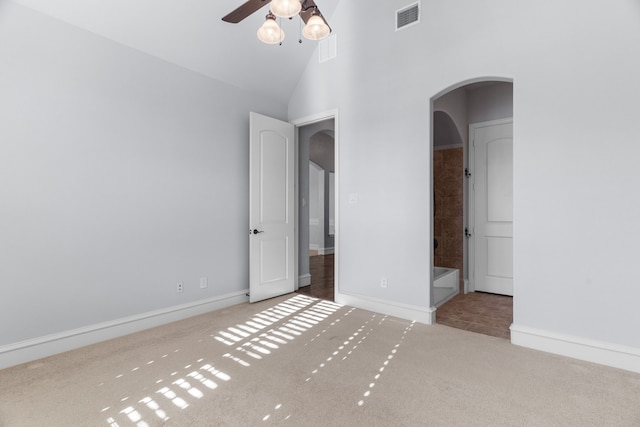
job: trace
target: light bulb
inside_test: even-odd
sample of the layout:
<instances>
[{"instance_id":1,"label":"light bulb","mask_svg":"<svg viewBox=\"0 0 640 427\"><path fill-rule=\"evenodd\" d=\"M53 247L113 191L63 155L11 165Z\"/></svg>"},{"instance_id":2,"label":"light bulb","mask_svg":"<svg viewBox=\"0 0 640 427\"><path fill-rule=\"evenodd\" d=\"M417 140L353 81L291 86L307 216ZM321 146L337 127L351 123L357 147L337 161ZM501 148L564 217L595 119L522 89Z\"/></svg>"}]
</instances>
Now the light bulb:
<instances>
[{"instance_id":1,"label":"light bulb","mask_svg":"<svg viewBox=\"0 0 640 427\"><path fill-rule=\"evenodd\" d=\"M301 0L273 0L270 4L270 10L275 16L283 18L290 18L298 14L301 10Z\"/></svg>"},{"instance_id":2,"label":"light bulb","mask_svg":"<svg viewBox=\"0 0 640 427\"><path fill-rule=\"evenodd\" d=\"M329 27L325 22L322 17L314 14L310 17L302 31L305 38L312 40L319 40L323 39L327 37L331 31Z\"/></svg>"},{"instance_id":3,"label":"light bulb","mask_svg":"<svg viewBox=\"0 0 640 427\"><path fill-rule=\"evenodd\" d=\"M268 14L265 21L262 26L258 29L257 34L258 39L264 43L269 44L276 44L281 43L284 39L285 35L284 33L275 20L275 18L272 14Z\"/></svg>"}]
</instances>

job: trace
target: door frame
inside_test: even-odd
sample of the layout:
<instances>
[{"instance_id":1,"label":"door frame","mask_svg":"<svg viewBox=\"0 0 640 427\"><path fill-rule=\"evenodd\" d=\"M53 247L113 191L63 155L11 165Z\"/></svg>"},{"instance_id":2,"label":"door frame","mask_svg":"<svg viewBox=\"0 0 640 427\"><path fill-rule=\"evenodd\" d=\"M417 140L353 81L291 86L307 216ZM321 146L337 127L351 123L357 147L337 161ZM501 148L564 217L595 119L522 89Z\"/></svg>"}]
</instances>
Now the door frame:
<instances>
[{"instance_id":1,"label":"door frame","mask_svg":"<svg viewBox=\"0 0 640 427\"><path fill-rule=\"evenodd\" d=\"M300 228L299 207L299 185L300 181L299 172L299 128L329 119L334 119L334 135L335 169L334 174L335 184L335 230L334 253L334 296L339 293L339 248L340 244L339 219L340 170L339 151L339 112L337 108L314 114L289 121L295 126L295 140L294 144L295 150L295 249L295 289L299 290L299 271L298 267L299 263L299 232Z\"/></svg>"},{"instance_id":2,"label":"door frame","mask_svg":"<svg viewBox=\"0 0 640 427\"><path fill-rule=\"evenodd\" d=\"M467 249L468 253L468 280L465 292L475 292L475 228L476 218L475 195L475 149L472 130L478 128L495 126L509 123L513 124L513 117L508 118L498 119L483 122L471 123L468 126L468 151L466 167L471 174L471 181L468 187L467 201L468 211L467 223L466 227L470 230L471 235L468 241Z\"/></svg>"}]
</instances>

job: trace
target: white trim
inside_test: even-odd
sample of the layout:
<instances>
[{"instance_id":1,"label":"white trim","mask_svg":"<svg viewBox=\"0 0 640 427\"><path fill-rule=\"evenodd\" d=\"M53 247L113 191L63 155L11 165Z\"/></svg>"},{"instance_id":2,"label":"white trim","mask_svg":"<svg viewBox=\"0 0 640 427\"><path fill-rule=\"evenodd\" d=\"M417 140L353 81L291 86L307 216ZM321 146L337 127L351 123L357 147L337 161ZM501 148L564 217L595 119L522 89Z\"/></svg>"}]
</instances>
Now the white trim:
<instances>
[{"instance_id":1,"label":"white trim","mask_svg":"<svg viewBox=\"0 0 640 427\"><path fill-rule=\"evenodd\" d=\"M220 309L249 301L247 295L248 290L243 291L144 313L49 335L7 345L0 347L0 369L16 365L115 338Z\"/></svg>"},{"instance_id":2,"label":"white trim","mask_svg":"<svg viewBox=\"0 0 640 427\"><path fill-rule=\"evenodd\" d=\"M329 119L338 117L338 109L333 109L303 117L294 120L290 120L290 123L294 124L296 127L300 127L318 122ZM334 122L334 130L337 134L337 127Z\"/></svg>"},{"instance_id":3,"label":"white trim","mask_svg":"<svg viewBox=\"0 0 640 427\"><path fill-rule=\"evenodd\" d=\"M344 305L375 312L396 317L429 325L432 325L436 323L435 319L436 307L427 308L379 299L360 295L341 293L336 290L335 295L335 302Z\"/></svg>"},{"instance_id":4,"label":"white trim","mask_svg":"<svg viewBox=\"0 0 640 427\"><path fill-rule=\"evenodd\" d=\"M545 330L512 324L510 328L511 332L511 343L517 345L586 361L622 369L640 373L640 349L569 335L561 334Z\"/></svg>"},{"instance_id":5,"label":"white trim","mask_svg":"<svg viewBox=\"0 0 640 427\"><path fill-rule=\"evenodd\" d=\"M308 286L311 284L311 274L306 274L298 277L299 287L303 287Z\"/></svg>"},{"instance_id":6,"label":"white trim","mask_svg":"<svg viewBox=\"0 0 640 427\"><path fill-rule=\"evenodd\" d=\"M330 248L319 248L318 251L318 255L327 255L334 254L334 250L336 250L332 247Z\"/></svg>"}]
</instances>

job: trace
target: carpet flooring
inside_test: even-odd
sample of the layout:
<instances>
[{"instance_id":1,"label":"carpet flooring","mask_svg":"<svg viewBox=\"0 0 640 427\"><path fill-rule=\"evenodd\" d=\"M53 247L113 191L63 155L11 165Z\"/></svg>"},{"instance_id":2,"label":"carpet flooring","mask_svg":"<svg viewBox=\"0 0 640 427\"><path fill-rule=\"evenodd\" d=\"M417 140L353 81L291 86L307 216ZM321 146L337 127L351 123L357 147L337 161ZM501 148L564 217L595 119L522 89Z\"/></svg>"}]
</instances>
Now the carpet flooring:
<instances>
[{"instance_id":1,"label":"carpet flooring","mask_svg":"<svg viewBox=\"0 0 640 427\"><path fill-rule=\"evenodd\" d=\"M254 304L243 304L0 371L0 425L5 427L56 426L255 426L259 425L320 426L640 426L640 375L514 346L506 340L439 325L427 326L298 294L293 294Z\"/></svg>"}]
</instances>

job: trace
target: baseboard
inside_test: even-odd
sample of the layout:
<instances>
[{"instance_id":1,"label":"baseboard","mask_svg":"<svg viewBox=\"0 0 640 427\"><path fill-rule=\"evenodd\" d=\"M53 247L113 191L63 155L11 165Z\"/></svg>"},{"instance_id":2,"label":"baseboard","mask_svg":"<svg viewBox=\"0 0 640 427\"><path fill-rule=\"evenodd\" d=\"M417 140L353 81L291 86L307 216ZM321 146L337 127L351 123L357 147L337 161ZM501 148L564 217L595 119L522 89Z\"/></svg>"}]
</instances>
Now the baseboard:
<instances>
[{"instance_id":1,"label":"baseboard","mask_svg":"<svg viewBox=\"0 0 640 427\"><path fill-rule=\"evenodd\" d=\"M321 248L317 245L311 245L309 249L309 256L322 255L329 255L334 254L335 250L336 249L332 247L330 248Z\"/></svg>"},{"instance_id":2,"label":"baseboard","mask_svg":"<svg viewBox=\"0 0 640 427\"><path fill-rule=\"evenodd\" d=\"M115 338L201 314L246 302L248 289L244 291L220 296L132 316L37 338L3 346L0 347L0 369L28 362L110 339Z\"/></svg>"},{"instance_id":3,"label":"baseboard","mask_svg":"<svg viewBox=\"0 0 640 427\"><path fill-rule=\"evenodd\" d=\"M311 283L311 274L305 274L298 277L298 287L302 287L309 286Z\"/></svg>"},{"instance_id":4,"label":"baseboard","mask_svg":"<svg viewBox=\"0 0 640 427\"><path fill-rule=\"evenodd\" d=\"M511 340L513 344L573 358L581 360L640 373L640 349L572 336L513 324L511 328Z\"/></svg>"},{"instance_id":5,"label":"baseboard","mask_svg":"<svg viewBox=\"0 0 640 427\"><path fill-rule=\"evenodd\" d=\"M429 325L435 324L435 317L436 307L427 308L416 306L375 298L340 292L338 290L335 294L335 301L340 304L388 315Z\"/></svg>"}]
</instances>

